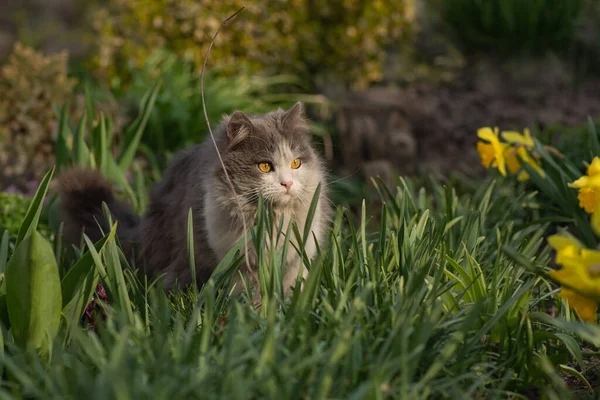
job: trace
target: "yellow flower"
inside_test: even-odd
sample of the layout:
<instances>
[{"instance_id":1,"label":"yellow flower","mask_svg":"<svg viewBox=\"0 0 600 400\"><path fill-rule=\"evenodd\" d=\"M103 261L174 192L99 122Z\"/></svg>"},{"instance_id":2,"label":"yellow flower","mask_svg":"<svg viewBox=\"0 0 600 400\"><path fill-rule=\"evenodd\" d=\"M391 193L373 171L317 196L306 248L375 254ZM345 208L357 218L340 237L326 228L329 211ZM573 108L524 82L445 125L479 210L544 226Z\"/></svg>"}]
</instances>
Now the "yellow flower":
<instances>
[{"instance_id":1,"label":"yellow flower","mask_svg":"<svg viewBox=\"0 0 600 400\"><path fill-rule=\"evenodd\" d=\"M592 161L587 170L587 175L581 177L575 181L568 184L570 187L579 189L578 198L580 206L588 213L594 213L599 208L600 200L600 158L595 157Z\"/></svg>"},{"instance_id":2,"label":"yellow flower","mask_svg":"<svg viewBox=\"0 0 600 400\"><path fill-rule=\"evenodd\" d=\"M498 128L494 128L494 130L488 127L484 127L479 129L477 134L479 138L487 142L477 142L477 149L480 155L482 161L482 165L487 168L491 167L496 167L503 176L506 176L506 170L505 159L504 157L506 145L501 143L498 137Z\"/></svg>"},{"instance_id":3,"label":"yellow flower","mask_svg":"<svg viewBox=\"0 0 600 400\"><path fill-rule=\"evenodd\" d=\"M505 150L504 155L508 169L511 174L516 174L521 168L520 162L519 161L517 157L517 148L509 146L508 147L507 145Z\"/></svg>"},{"instance_id":4,"label":"yellow flower","mask_svg":"<svg viewBox=\"0 0 600 400\"><path fill-rule=\"evenodd\" d=\"M528 128L524 129L524 135L514 131L503 131L502 134L503 139L512 145L513 153L517 154L513 156L514 160L512 162L514 168L510 168L512 173L515 173L521 168L519 160L520 159L534 169L540 177L545 177L545 173L535 159L529 154L528 150L531 150L534 146L534 141ZM518 179L522 181L529 179L529 174L523 170L518 174ZM506 163L509 163L508 158ZM516 170L513 172L512 169Z\"/></svg>"},{"instance_id":5,"label":"yellow flower","mask_svg":"<svg viewBox=\"0 0 600 400\"><path fill-rule=\"evenodd\" d=\"M522 145L530 149L534 147L534 142L531 136L529 129L525 128L524 131L524 135L514 131L503 131L502 134L503 139L509 143L517 145Z\"/></svg>"},{"instance_id":6,"label":"yellow flower","mask_svg":"<svg viewBox=\"0 0 600 400\"><path fill-rule=\"evenodd\" d=\"M565 288L561 288L561 297L566 299L569 301L569 305L575 310L582 320L594 322L597 318L596 314L597 312L598 303L594 300L581 295L571 290Z\"/></svg>"},{"instance_id":7,"label":"yellow flower","mask_svg":"<svg viewBox=\"0 0 600 400\"><path fill-rule=\"evenodd\" d=\"M551 277L566 287L561 288L561 296L569 301L570 306L574 309L583 320L590 321L596 321L596 315L597 307L600 300L600 275L596 273L597 265L600 264L600 251L592 250L584 248L577 242L567 237L556 235L548 237L548 243L557 251L556 260L558 264L562 265L562 269L549 272Z\"/></svg>"}]
</instances>

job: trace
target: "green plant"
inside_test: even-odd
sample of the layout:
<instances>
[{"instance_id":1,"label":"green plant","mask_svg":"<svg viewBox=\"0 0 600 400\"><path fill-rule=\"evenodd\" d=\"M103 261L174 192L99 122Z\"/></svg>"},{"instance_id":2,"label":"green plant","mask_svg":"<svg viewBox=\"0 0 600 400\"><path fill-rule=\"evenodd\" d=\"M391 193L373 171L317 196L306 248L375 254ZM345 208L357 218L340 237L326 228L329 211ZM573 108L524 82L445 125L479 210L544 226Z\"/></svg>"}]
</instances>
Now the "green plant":
<instances>
[{"instance_id":1,"label":"green plant","mask_svg":"<svg viewBox=\"0 0 600 400\"><path fill-rule=\"evenodd\" d=\"M18 194L0 193L0 232L7 232L11 245L13 245L23 220L32 201L32 199ZM48 217L47 213L43 213L38 229L45 237L50 237L52 233L48 224Z\"/></svg>"},{"instance_id":2,"label":"green plant","mask_svg":"<svg viewBox=\"0 0 600 400\"><path fill-rule=\"evenodd\" d=\"M415 14L415 1L409 0L392 2L378 1L352 1L342 0L318 2L304 0L244 2L232 0L218 2L172 1L109 1L94 14L93 18L99 51L92 61L98 72L111 79L118 79L126 83L130 82L129 65L141 67L154 49L165 48L176 53L179 57L191 59L199 71L205 51L221 21L243 6L247 8L220 34L219 45L212 50L211 61L218 66L235 66L242 60L248 62L253 72L261 72L267 75L285 73L297 76L313 91L317 81L339 77L345 83L357 86L380 80L385 45L408 33Z\"/></svg>"},{"instance_id":3,"label":"green plant","mask_svg":"<svg viewBox=\"0 0 600 400\"><path fill-rule=\"evenodd\" d=\"M116 397L270 397L301 398L390 396L404 398L485 396L490 398L535 389L547 395L566 396L568 392L558 371L575 368L568 363L570 354L577 363L583 351L568 334L538 317L552 291L545 281L523 270L501 250L507 244L525 257L543 265L548 262L548 249L542 249L541 225L518 228L512 218L532 194L523 194L516 198L500 196L494 185L483 185L476 193L459 198L453 188L434 184L430 192L415 187L410 181L402 180L395 194L379 183L377 187L385 203L379 221L370 221L365 204L357 227L342 208L337 209L327 247L322 247L315 261L304 260L311 272L301 291L298 285L289 300L282 299L281 273L286 251L300 251L308 233L291 229L282 239L288 244L279 252L267 252L262 244L267 236L283 233L270 223L269 207L261 205L251 237L258 251L262 304L258 312L242 297L230 296L230 278L243 261L241 242L221 261L209 282L201 288L165 294L124 262L111 230L97 245L85 240L87 250L73 266L60 256L52 275L60 278L63 320L56 331L56 311L45 316L50 335L39 343L36 335L13 337L18 331L7 329L6 313L0 313L4 346L0 365L6 377L0 385L3 397L79 397L93 389L100 398ZM106 322L98 321L97 335L76 323L97 281L107 290ZM21 243L32 237L51 172L45 179L20 230ZM34 269L22 267L37 259L17 257L10 262L22 268L10 267L0 289L14 281L15 273ZM41 344L40 352L23 353L23 343ZM56 288L44 291L44 296L60 296ZM299 245L297 249L287 241L292 236ZM29 302L31 316L37 303ZM20 294L9 289L7 296Z\"/></svg>"},{"instance_id":4,"label":"green plant","mask_svg":"<svg viewBox=\"0 0 600 400\"><path fill-rule=\"evenodd\" d=\"M77 82L67 76L67 53L63 52L53 56L45 56L17 42L7 62L0 69L0 142L0 184L8 186L9 182L24 185L28 180L39 179L50 168L53 162L54 145L58 123L53 106L66 102Z\"/></svg>"},{"instance_id":5,"label":"green plant","mask_svg":"<svg viewBox=\"0 0 600 400\"><path fill-rule=\"evenodd\" d=\"M116 190L126 196L132 204L137 212L143 212L147 201L144 182L144 177L139 166L134 161L160 88L160 80L146 91L140 101L140 110L138 115L124 130L120 138L114 132L112 119L101 112L97 111L90 95L86 92L86 110L75 127L69 120L66 105L61 109L56 150L56 167L59 172L73 165L96 169L116 185ZM127 176L135 169L135 192ZM54 208L58 203L54 202Z\"/></svg>"},{"instance_id":6,"label":"green plant","mask_svg":"<svg viewBox=\"0 0 600 400\"><path fill-rule=\"evenodd\" d=\"M205 139L208 131L202 105L200 77L191 61L178 58L175 54L165 50L155 50L148 58L141 69L132 68L132 80L126 91L119 87L112 88L124 100L136 103L159 78L162 83L142 141L146 153L152 153L159 159L163 168L169 153ZM205 79L204 91L209 119L213 127L220 122L224 114L230 114L236 110L243 110L248 113L264 113L280 107L290 106L290 98L301 99L308 103L320 102L318 97L306 95L289 95L275 92L286 85L298 86L297 80L290 76L250 77L240 65L236 65L237 74L231 75L217 69L208 69Z\"/></svg>"},{"instance_id":7,"label":"green plant","mask_svg":"<svg viewBox=\"0 0 600 400\"><path fill-rule=\"evenodd\" d=\"M464 50L468 52L494 52L503 56L512 56L516 54L543 54L550 50L562 50L574 41L578 20L585 6L585 0L491 0L487 1L469 0L433 0L429 3L441 12L443 21Z\"/></svg>"}]
</instances>

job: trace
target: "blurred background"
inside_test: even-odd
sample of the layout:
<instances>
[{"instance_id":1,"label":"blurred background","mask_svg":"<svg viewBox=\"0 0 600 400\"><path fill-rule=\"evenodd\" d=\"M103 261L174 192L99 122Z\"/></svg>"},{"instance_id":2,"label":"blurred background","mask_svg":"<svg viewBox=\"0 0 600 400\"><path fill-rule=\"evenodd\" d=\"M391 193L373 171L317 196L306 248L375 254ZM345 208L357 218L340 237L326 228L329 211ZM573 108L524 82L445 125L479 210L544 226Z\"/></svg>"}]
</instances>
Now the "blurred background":
<instances>
[{"instance_id":1,"label":"blurred background","mask_svg":"<svg viewBox=\"0 0 600 400\"><path fill-rule=\"evenodd\" d=\"M318 142L334 174L348 183L379 174L386 181L397 175L452 174L478 175L482 169L475 147L477 128L496 125L504 129L532 129L539 137L552 142L576 141L588 122L600 116L600 2L593 0L293 0L285 1L271 0L3 0L0 5L0 190L29 193L43 175L54 163L59 116L58 108L66 104L74 122L87 109L84 92L88 92L99 110L111 119L116 137L135 117L145 92L159 79L163 81L140 148L139 157L151 180L157 178L174 151L205 138L207 132L202 111L199 76L207 46L222 21L244 5L245 10L222 30L210 57L204 86L211 123L217 124L222 114L238 109L254 114L304 101Z\"/></svg>"}]
</instances>

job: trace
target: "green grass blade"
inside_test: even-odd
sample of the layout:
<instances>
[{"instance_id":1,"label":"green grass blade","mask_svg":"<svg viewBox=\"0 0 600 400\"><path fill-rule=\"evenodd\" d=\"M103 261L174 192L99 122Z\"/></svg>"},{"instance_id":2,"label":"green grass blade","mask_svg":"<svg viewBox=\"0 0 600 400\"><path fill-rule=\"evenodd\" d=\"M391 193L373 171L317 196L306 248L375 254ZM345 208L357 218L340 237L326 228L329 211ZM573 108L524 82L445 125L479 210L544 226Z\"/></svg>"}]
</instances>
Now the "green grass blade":
<instances>
[{"instance_id":1,"label":"green grass blade","mask_svg":"<svg viewBox=\"0 0 600 400\"><path fill-rule=\"evenodd\" d=\"M188 213L187 226L187 246L189 265L191 277L192 290L196 299L198 295L198 290L196 278L196 269L194 245L194 238L193 217L192 210L191 206Z\"/></svg>"},{"instance_id":2,"label":"green grass blade","mask_svg":"<svg viewBox=\"0 0 600 400\"><path fill-rule=\"evenodd\" d=\"M69 128L67 118L67 103L61 108L60 115L60 120L58 129L58 133L56 143L56 168L59 173L61 171L68 166L71 161L71 152L68 148L67 143L67 137L70 136Z\"/></svg>"},{"instance_id":3,"label":"green grass blade","mask_svg":"<svg viewBox=\"0 0 600 400\"><path fill-rule=\"evenodd\" d=\"M100 118L98 126L94 129L95 158L97 163L97 167L103 175L107 175L108 155L109 148L107 131L106 126L106 119L102 112L100 114Z\"/></svg>"},{"instance_id":4,"label":"green grass blade","mask_svg":"<svg viewBox=\"0 0 600 400\"><path fill-rule=\"evenodd\" d=\"M124 171L128 170L138 149L146 125L151 113L161 85L159 80L148 92L146 101L142 102L140 114L136 120L131 126L132 130L126 133L124 149L119 157L118 162L119 168Z\"/></svg>"},{"instance_id":5,"label":"green grass blade","mask_svg":"<svg viewBox=\"0 0 600 400\"><path fill-rule=\"evenodd\" d=\"M30 204L24 219L19 230L15 246L18 246L25 237L32 234L37 228L42 209L44 200L48 190L49 184L54 173L55 168L53 167L45 176L39 186L33 199Z\"/></svg>"},{"instance_id":6,"label":"green grass blade","mask_svg":"<svg viewBox=\"0 0 600 400\"><path fill-rule=\"evenodd\" d=\"M99 277L99 272L91 252L87 251L83 256L67 273L61 281L61 287L63 299L63 313L69 322L75 323L80 319L95 290ZM117 230L113 227L110 233L94 245L96 252L101 253L109 240L113 240Z\"/></svg>"},{"instance_id":7,"label":"green grass blade","mask_svg":"<svg viewBox=\"0 0 600 400\"><path fill-rule=\"evenodd\" d=\"M597 156L600 157L600 140L598 136L594 122L591 117L588 117L588 128L589 146L591 153L592 158Z\"/></svg>"},{"instance_id":8,"label":"green grass blade","mask_svg":"<svg viewBox=\"0 0 600 400\"><path fill-rule=\"evenodd\" d=\"M5 272L8 261L9 239L9 233L6 229L2 236L2 238L0 242L0 276L2 276Z\"/></svg>"},{"instance_id":9,"label":"green grass blade","mask_svg":"<svg viewBox=\"0 0 600 400\"><path fill-rule=\"evenodd\" d=\"M89 149L85 141L87 116L88 115L84 114L79 121L77 128L75 132L73 143L73 150L74 164L83 167L89 167L90 163L90 154Z\"/></svg>"}]
</instances>

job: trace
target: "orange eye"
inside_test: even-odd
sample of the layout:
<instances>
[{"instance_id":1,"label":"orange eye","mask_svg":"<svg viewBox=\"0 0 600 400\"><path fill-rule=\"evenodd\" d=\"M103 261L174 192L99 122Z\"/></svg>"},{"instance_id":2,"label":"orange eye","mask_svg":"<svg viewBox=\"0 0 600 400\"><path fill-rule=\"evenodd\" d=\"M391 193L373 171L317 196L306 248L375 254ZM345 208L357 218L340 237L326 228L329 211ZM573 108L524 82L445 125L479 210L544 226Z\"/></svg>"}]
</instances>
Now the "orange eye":
<instances>
[{"instance_id":1,"label":"orange eye","mask_svg":"<svg viewBox=\"0 0 600 400\"><path fill-rule=\"evenodd\" d=\"M298 158L294 160L293 160L291 164L291 168L294 169L298 169L301 165L301 160L302 159Z\"/></svg>"},{"instance_id":2,"label":"orange eye","mask_svg":"<svg viewBox=\"0 0 600 400\"><path fill-rule=\"evenodd\" d=\"M272 167L271 163L267 162L260 162L262 163L258 163L258 167L263 173L267 173L272 171Z\"/></svg>"}]
</instances>

